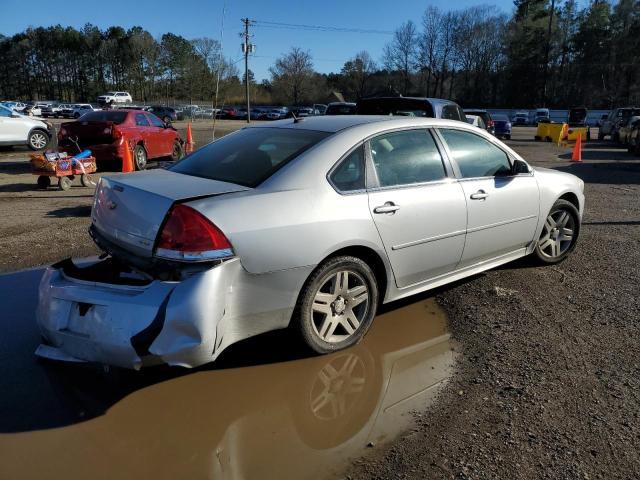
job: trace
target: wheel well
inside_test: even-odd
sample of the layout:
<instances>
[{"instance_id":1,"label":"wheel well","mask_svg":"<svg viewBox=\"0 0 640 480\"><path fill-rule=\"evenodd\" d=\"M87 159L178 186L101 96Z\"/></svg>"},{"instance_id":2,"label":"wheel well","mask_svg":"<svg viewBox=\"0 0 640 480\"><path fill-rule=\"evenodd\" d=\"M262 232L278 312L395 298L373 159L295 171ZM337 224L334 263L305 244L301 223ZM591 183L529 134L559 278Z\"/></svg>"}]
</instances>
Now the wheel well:
<instances>
[{"instance_id":1,"label":"wheel well","mask_svg":"<svg viewBox=\"0 0 640 480\"><path fill-rule=\"evenodd\" d=\"M387 282L387 276L385 266L383 261L378 254L373 249L363 246L350 246L338 250L327 257L320 263L322 263L330 258L346 255L353 256L359 258L369 265L373 271L378 284L380 304L384 299L386 294Z\"/></svg>"},{"instance_id":2,"label":"wheel well","mask_svg":"<svg viewBox=\"0 0 640 480\"><path fill-rule=\"evenodd\" d=\"M573 204L578 211L580 208L578 198L575 194L571 192L566 192L568 193L563 194L559 199L568 201L569 202Z\"/></svg>"}]
</instances>

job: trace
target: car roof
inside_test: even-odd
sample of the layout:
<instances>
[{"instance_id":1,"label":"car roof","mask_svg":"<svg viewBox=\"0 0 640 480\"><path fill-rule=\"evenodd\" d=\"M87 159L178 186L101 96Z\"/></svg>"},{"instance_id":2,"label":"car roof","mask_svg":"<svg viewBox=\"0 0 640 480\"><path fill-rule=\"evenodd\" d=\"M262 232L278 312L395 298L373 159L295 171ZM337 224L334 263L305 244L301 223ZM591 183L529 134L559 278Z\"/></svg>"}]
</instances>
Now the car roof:
<instances>
[{"instance_id":1,"label":"car roof","mask_svg":"<svg viewBox=\"0 0 640 480\"><path fill-rule=\"evenodd\" d=\"M488 113L487 110L483 109L482 109L467 108L462 110L466 113L476 112L481 113Z\"/></svg>"},{"instance_id":2,"label":"car roof","mask_svg":"<svg viewBox=\"0 0 640 480\"><path fill-rule=\"evenodd\" d=\"M272 122L266 124L252 125L244 128L288 128L306 130L313 130L333 133L353 127L369 124L384 124L390 128L399 127L415 126L419 127L438 126L455 126L466 125L466 122L425 117L414 117L379 115L349 115L327 116L321 115L317 116L306 117L296 120L292 119L288 119Z\"/></svg>"}]
</instances>

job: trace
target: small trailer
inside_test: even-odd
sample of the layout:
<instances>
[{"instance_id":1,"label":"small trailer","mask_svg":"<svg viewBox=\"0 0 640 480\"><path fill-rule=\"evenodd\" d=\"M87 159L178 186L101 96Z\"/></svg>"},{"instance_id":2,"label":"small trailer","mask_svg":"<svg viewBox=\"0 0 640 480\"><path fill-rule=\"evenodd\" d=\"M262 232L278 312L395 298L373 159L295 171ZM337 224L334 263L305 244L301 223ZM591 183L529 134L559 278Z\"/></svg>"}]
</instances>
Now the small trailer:
<instances>
[{"instance_id":1,"label":"small trailer","mask_svg":"<svg viewBox=\"0 0 640 480\"><path fill-rule=\"evenodd\" d=\"M31 160L32 174L38 176L37 183L39 189L46 189L52 185L51 177L58 177L58 188L61 190L69 190L75 177L79 175L82 186L89 187L95 187L96 183L91 175L97 171L96 160L88 149L75 156L69 156L65 154L56 152L46 152L43 154L31 154Z\"/></svg>"}]
</instances>

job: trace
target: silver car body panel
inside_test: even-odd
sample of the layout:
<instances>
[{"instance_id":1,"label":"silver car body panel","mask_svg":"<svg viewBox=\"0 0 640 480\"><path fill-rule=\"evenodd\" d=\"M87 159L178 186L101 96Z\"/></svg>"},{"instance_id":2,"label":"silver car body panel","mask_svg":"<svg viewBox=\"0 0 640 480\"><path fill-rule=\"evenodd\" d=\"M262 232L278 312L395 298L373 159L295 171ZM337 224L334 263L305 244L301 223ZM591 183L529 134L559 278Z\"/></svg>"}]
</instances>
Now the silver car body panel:
<instances>
[{"instance_id":1,"label":"silver car body panel","mask_svg":"<svg viewBox=\"0 0 640 480\"><path fill-rule=\"evenodd\" d=\"M107 238L135 255L150 258L157 233L172 204L183 201L213 221L232 243L235 258L176 282L155 280L142 288L82 282L65 276L59 269L49 268L42 279L37 319L52 348L39 352L46 356L65 356L135 368L157 361L190 367L213 361L225 347L245 338L289 325L304 281L323 260L344 249L358 247L378 256L386 270L386 291L381 294L384 302L396 300L490 269L531 253L542 229L547 212L559 197L569 194L582 214L584 207L583 183L575 175L532 167L530 172L504 178L463 179L437 129L454 128L468 131L498 146L513 160L524 160L515 152L488 133L461 122L410 117L320 116L297 121L286 120L248 128L298 128L335 132L296 158L254 189L162 170L104 178L103 191L98 190L92 216L95 227ZM414 128L433 130L449 177L441 181L394 188L373 188L344 194L336 190L326 176L346 153L379 133ZM130 339L151 326L160 313L165 318L145 357L138 354ZM390 201L401 207L392 214L374 214L373 209ZM480 189L489 195L480 201L469 198ZM115 209L103 209L108 201L119 203ZM92 305L80 319L81 304Z\"/></svg>"}]
</instances>

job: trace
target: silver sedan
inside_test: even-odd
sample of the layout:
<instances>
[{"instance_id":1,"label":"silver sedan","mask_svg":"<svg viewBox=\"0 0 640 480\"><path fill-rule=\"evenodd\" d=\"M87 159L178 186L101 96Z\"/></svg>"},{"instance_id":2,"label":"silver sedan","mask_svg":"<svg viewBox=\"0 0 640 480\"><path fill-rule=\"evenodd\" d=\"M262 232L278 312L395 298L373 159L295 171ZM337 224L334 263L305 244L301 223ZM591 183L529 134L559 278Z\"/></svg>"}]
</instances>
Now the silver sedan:
<instances>
[{"instance_id":1,"label":"silver sedan","mask_svg":"<svg viewBox=\"0 0 640 480\"><path fill-rule=\"evenodd\" d=\"M44 357L72 361L93 361L133 368L159 363L192 367L214 360L226 347L245 338L291 326L311 350L323 354L356 344L368 330L379 305L467 277L530 254L542 263L553 264L563 260L576 245L584 206L583 181L570 174L529 166L517 153L484 131L461 122L422 118L362 116L317 116L248 127L205 146L168 169L103 177L95 193L90 234L106 255L100 259L61 262L48 268L41 281L37 317L45 341L35 353Z\"/></svg>"}]
</instances>

